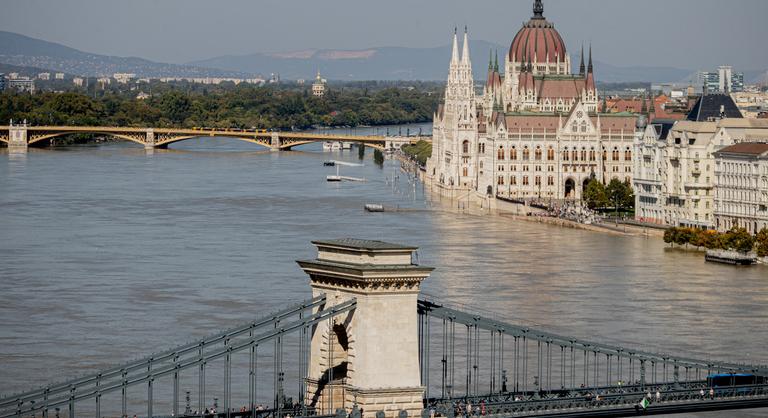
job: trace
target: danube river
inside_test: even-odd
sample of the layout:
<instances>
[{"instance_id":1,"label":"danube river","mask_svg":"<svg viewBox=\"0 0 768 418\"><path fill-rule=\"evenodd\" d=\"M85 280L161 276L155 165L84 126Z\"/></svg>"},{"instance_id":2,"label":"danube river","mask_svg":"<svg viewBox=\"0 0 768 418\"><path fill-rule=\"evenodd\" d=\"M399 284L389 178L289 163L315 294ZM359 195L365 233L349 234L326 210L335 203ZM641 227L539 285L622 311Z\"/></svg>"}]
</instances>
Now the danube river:
<instances>
[{"instance_id":1,"label":"danube river","mask_svg":"<svg viewBox=\"0 0 768 418\"><path fill-rule=\"evenodd\" d=\"M704 263L702 254L668 249L659 238L624 237L493 217L454 213L442 202L430 201L422 186L410 181L393 160L377 167L369 149L362 168L343 167L341 174L368 179L362 183L326 183L325 176L335 171L322 165L329 157L358 162L357 149L333 154L321 152L319 144L302 147L292 152L270 152L244 142L206 138L187 141L150 153L130 143L118 142L32 150L25 155L0 154L0 395L104 367L188 341L249 320L310 296L308 280L293 260L315 256L310 239L356 237L418 245L420 262L437 268L422 290L452 303L479 306L509 320L534 323L562 333L691 356L768 364L768 267L738 268ZM417 209L403 212L370 214L363 211L365 202Z\"/></svg>"}]
</instances>

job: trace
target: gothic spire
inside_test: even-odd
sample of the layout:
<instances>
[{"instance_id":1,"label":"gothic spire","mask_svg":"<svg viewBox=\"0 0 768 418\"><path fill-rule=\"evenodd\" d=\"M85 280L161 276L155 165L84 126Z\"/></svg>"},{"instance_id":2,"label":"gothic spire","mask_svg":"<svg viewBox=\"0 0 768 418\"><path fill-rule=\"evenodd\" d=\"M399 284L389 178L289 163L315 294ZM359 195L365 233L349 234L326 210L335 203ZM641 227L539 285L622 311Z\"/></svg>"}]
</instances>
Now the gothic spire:
<instances>
[{"instance_id":1,"label":"gothic spire","mask_svg":"<svg viewBox=\"0 0 768 418\"><path fill-rule=\"evenodd\" d=\"M494 65L494 71L498 73L499 72L498 55L498 51L496 51L496 53Z\"/></svg>"},{"instance_id":2,"label":"gothic spire","mask_svg":"<svg viewBox=\"0 0 768 418\"><path fill-rule=\"evenodd\" d=\"M464 36L463 43L462 62L466 64L470 63L469 43L468 38L467 27L465 26Z\"/></svg>"},{"instance_id":3,"label":"gothic spire","mask_svg":"<svg viewBox=\"0 0 768 418\"><path fill-rule=\"evenodd\" d=\"M593 73L593 69L592 50L592 46L590 42L589 53L589 58L588 69L588 73Z\"/></svg>"},{"instance_id":4,"label":"gothic spire","mask_svg":"<svg viewBox=\"0 0 768 418\"><path fill-rule=\"evenodd\" d=\"M534 14L533 19L544 19L543 13L544 11L542 0L536 0L534 1L533 12Z\"/></svg>"},{"instance_id":5,"label":"gothic spire","mask_svg":"<svg viewBox=\"0 0 768 418\"><path fill-rule=\"evenodd\" d=\"M585 67L584 54L584 50L583 43L581 49L580 68L580 75L585 75Z\"/></svg>"},{"instance_id":6,"label":"gothic spire","mask_svg":"<svg viewBox=\"0 0 768 418\"><path fill-rule=\"evenodd\" d=\"M646 114L647 112L647 103L646 96L644 93L643 97L642 104L640 112L642 114Z\"/></svg>"},{"instance_id":7,"label":"gothic spire","mask_svg":"<svg viewBox=\"0 0 768 418\"><path fill-rule=\"evenodd\" d=\"M457 33L457 29L455 26L452 48L452 55L451 62L452 64L460 62L459 61L458 40Z\"/></svg>"}]
</instances>

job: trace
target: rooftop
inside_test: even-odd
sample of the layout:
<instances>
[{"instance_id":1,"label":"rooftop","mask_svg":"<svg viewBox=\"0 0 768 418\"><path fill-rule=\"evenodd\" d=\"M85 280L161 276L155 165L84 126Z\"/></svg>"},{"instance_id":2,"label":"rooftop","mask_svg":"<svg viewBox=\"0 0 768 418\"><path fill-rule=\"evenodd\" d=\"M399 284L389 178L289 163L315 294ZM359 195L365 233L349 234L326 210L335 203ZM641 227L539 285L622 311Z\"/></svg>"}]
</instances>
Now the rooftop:
<instances>
[{"instance_id":1,"label":"rooftop","mask_svg":"<svg viewBox=\"0 0 768 418\"><path fill-rule=\"evenodd\" d=\"M716 119L729 118L744 118L733 100L729 95L719 94L712 94L700 97L688 115L687 120L698 122L704 122Z\"/></svg>"},{"instance_id":2,"label":"rooftop","mask_svg":"<svg viewBox=\"0 0 768 418\"><path fill-rule=\"evenodd\" d=\"M768 143L746 142L732 145L724 148L718 151L717 154L727 153L728 154L760 155L764 153L768 152Z\"/></svg>"},{"instance_id":3,"label":"rooftop","mask_svg":"<svg viewBox=\"0 0 768 418\"><path fill-rule=\"evenodd\" d=\"M318 246L326 246L360 250L373 251L402 250L416 250L418 247L404 245L391 243L375 240L369 240L350 238L339 238L341 239L321 240L312 241L312 243Z\"/></svg>"}]
</instances>

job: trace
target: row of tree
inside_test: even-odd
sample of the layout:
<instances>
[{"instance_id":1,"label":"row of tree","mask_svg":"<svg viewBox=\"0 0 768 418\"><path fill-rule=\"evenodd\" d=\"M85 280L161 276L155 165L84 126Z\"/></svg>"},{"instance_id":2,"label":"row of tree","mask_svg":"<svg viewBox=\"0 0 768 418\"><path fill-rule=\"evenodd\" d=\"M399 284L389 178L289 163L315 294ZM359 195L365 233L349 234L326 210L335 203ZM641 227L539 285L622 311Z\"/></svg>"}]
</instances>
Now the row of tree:
<instances>
[{"instance_id":1,"label":"row of tree","mask_svg":"<svg viewBox=\"0 0 768 418\"><path fill-rule=\"evenodd\" d=\"M720 233L716 231L684 227L674 227L666 230L664 234L664 242L673 245L687 246L690 245L700 248L730 250L745 253L755 250L758 256L763 257L768 256L768 228L764 228L754 236L750 234L747 230L743 228L735 227L724 233Z\"/></svg>"},{"instance_id":2,"label":"row of tree","mask_svg":"<svg viewBox=\"0 0 768 418\"><path fill-rule=\"evenodd\" d=\"M616 211L623 209L630 210L634 209L635 203L635 198L633 190L630 184L616 179L612 179L607 186L593 177L589 182L586 187L583 194L583 199L589 208L593 210L612 208Z\"/></svg>"},{"instance_id":3,"label":"row of tree","mask_svg":"<svg viewBox=\"0 0 768 418\"><path fill-rule=\"evenodd\" d=\"M421 140L416 143L412 145L406 145L401 148L404 153L409 156L416 159L422 167L426 165L427 159L431 156L432 148L432 144L426 141Z\"/></svg>"},{"instance_id":4,"label":"row of tree","mask_svg":"<svg viewBox=\"0 0 768 418\"><path fill-rule=\"evenodd\" d=\"M439 96L430 91L409 88L389 87L371 91L366 88L331 89L323 98L314 97L306 90L285 89L269 86L262 87L241 85L228 89L218 89L212 92L168 88L143 100L136 99L136 92L121 92L108 94L90 95L79 92L20 94L10 92L0 93L0 120L25 120L34 125L108 125L131 126L246 128L269 129L305 129L314 126L351 126L413 123L431 121Z\"/></svg>"}]
</instances>

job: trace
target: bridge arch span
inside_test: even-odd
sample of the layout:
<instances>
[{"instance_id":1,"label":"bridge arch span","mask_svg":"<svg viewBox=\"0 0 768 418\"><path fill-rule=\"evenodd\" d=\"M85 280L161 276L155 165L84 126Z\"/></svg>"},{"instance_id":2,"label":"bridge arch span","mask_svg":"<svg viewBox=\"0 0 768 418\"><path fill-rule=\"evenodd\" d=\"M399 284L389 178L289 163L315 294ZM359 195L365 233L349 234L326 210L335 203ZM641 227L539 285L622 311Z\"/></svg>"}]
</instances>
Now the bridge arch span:
<instances>
[{"instance_id":1,"label":"bridge arch span","mask_svg":"<svg viewBox=\"0 0 768 418\"><path fill-rule=\"evenodd\" d=\"M28 145L30 145L43 141L58 137L75 134L101 135L108 136L132 142L142 145L146 142L137 137L134 137L129 135L106 131L102 132L98 131L91 132L73 131L63 131L61 132L56 132L39 135L29 135Z\"/></svg>"},{"instance_id":2,"label":"bridge arch span","mask_svg":"<svg viewBox=\"0 0 768 418\"><path fill-rule=\"evenodd\" d=\"M286 142L281 141L280 146L280 150L289 150L294 147L305 145L313 143L322 143L330 140L329 139L309 139L307 140L292 141L290 142L286 141ZM367 147L384 151L386 147L381 143L376 143L360 141L340 141L342 142L352 142ZM335 140L331 140L333 142L340 142Z\"/></svg>"},{"instance_id":3,"label":"bridge arch span","mask_svg":"<svg viewBox=\"0 0 768 418\"><path fill-rule=\"evenodd\" d=\"M262 146L263 147L270 148L269 140L260 140L252 137L248 137L232 135L225 135L217 134L212 136L208 135L193 135L156 140L153 146L162 146L164 147L174 143L180 142L196 138L223 138L239 140Z\"/></svg>"}]
</instances>

